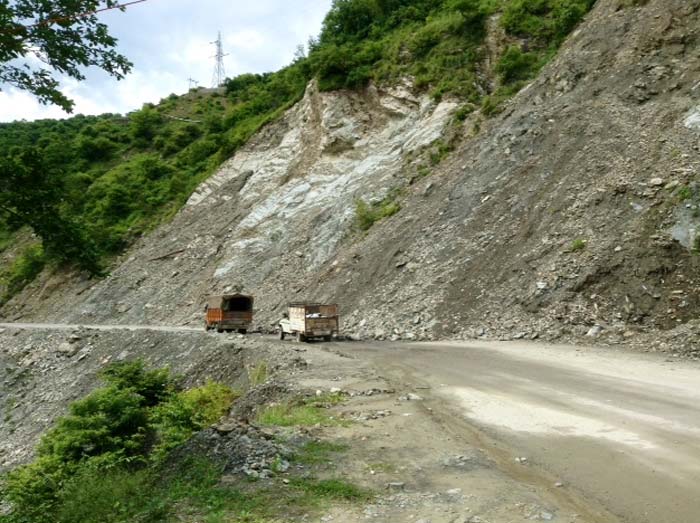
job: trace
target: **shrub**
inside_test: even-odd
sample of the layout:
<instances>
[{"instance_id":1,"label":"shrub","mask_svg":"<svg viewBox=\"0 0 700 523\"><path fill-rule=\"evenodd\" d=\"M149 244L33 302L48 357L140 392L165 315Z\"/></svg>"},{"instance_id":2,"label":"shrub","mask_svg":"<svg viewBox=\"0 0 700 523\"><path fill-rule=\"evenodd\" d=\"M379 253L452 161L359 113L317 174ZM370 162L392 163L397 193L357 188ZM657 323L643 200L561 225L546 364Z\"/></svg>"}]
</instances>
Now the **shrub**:
<instances>
[{"instance_id":1,"label":"shrub","mask_svg":"<svg viewBox=\"0 0 700 523\"><path fill-rule=\"evenodd\" d=\"M536 75L540 65L540 59L536 53L527 52L523 52L519 46L510 46L503 54L496 65L496 71L500 76L503 83L508 84L529 79Z\"/></svg>"},{"instance_id":2,"label":"shrub","mask_svg":"<svg viewBox=\"0 0 700 523\"><path fill-rule=\"evenodd\" d=\"M70 405L69 414L59 419L53 428L43 436L37 450L37 458L34 462L11 471L7 476L2 491L2 498L11 504L12 510L8 520L14 523L53 523L59 514L59 521L123 521L135 509L144 510L137 504L148 495L144 487L150 479L142 467L164 457L169 449L187 440L193 432L213 422L228 410L235 396L227 387L210 381L202 387L176 393L172 379L166 369L147 370L141 361L111 365L101 374L107 385ZM153 514L159 513L158 506L153 506Z\"/></svg>"},{"instance_id":3,"label":"shrub","mask_svg":"<svg viewBox=\"0 0 700 523\"><path fill-rule=\"evenodd\" d=\"M389 217L397 213L401 209L400 205L391 195L378 202L369 204L360 199L356 200L355 205L355 222L357 227L363 231L369 230L376 222L384 218Z\"/></svg>"},{"instance_id":4,"label":"shrub","mask_svg":"<svg viewBox=\"0 0 700 523\"><path fill-rule=\"evenodd\" d=\"M594 4L596 0L512 0L505 6L502 18L502 23L507 32L514 35L534 39L543 45L558 45L581 20Z\"/></svg>"},{"instance_id":5,"label":"shrub","mask_svg":"<svg viewBox=\"0 0 700 523\"><path fill-rule=\"evenodd\" d=\"M209 380L204 386L192 389L174 395L156 407L153 412L153 423L157 436L157 443L153 453L153 458L160 461L169 451L187 441L193 433L215 422L227 413L237 395L230 388Z\"/></svg>"},{"instance_id":6,"label":"shrub","mask_svg":"<svg viewBox=\"0 0 700 523\"><path fill-rule=\"evenodd\" d=\"M40 273L44 269L46 262L44 251L41 245L34 245L29 247L16 258L12 263L0 276L0 283L5 287L4 294L0 300L0 303L4 303L18 293Z\"/></svg>"},{"instance_id":7,"label":"shrub","mask_svg":"<svg viewBox=\"0 0 700 523\"><path fill-rule=\"evenodd\" d=\"M148 142L154 138L159 128L163 123L163 116L152 106L147 104L139 111L130 114L130 131L131 135L141 146L145 146Z\"/></svg>"}]
</instances>

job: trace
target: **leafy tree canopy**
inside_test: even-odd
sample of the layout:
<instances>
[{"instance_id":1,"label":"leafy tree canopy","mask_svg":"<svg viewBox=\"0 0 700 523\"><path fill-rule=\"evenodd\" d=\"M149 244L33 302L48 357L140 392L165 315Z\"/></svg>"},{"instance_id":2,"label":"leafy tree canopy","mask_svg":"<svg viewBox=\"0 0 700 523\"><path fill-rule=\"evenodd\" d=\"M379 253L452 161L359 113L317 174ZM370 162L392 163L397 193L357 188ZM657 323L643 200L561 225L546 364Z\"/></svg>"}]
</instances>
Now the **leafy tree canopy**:
<instances>
[{"instance_id":1,"label":"leafy tree canopy","mask_svg":"<svg viewBox=\"0 0 700 523\"><path fill-rule=\"evenodd\" d=\"M74 103L59 90L58 73L82 81L85 77L83 71L85 67L96 66L120 80L131 68L132 64L115 50L117 40L109 34L107 26L98 22L95 10L118 7L117 0L0 0L0 84L10 85L34 94L40 102L56 104L68 112L72 110Z\"/></svg>"}]
</instances>

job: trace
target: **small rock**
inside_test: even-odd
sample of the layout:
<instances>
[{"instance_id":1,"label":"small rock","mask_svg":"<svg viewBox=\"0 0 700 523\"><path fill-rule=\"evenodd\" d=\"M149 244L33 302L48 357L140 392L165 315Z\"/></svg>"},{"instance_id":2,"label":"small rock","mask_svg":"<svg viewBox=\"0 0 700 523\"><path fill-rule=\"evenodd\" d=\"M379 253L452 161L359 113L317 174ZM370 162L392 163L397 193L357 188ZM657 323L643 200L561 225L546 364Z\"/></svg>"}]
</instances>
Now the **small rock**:
<instances>
[{"instance_id":1,"label":"small rock","mask_svg":"<svg viewBox=\"0 0 700 523\"><path fill-rule=\"evenodd\" d=\"M654 177L656 178L652 178L649 182L649 185L653 187L658 187L664 185L664 181L663 179L659 177Z\"/></svg>"},{"instance_id":2,"label":"small rock","mask_svg":"<svg viewBox=\"0 0 700 523\"><path fill-rule=\"evenodd\" d=\"M333 387L330 389L330 393L333 394L337 394L342 392L342 389L337 387Z\"/></svg>"},{"instance_id":3,"label":"small rock","mask_svg":"<svg viewBox=\"0 0 700 523\"><path fill-rule=\"evenodd\" d=\"M591 337L595 337L599 336L602 332L604 330L602 326L598 325L595 325L589 329L586 335L586 336Z\"/></svg>"},{"instance_id":4,"label":"small rock","mask_svg":"<svg viewBox=\"0 0 700 523\"><path fill-rule=\"evenodd\" d=\"M518 332L512 336L512 339L517 340L519 340L524 338L528 335L527 334L526 332Z\"/></svg>"},{"instance_id":5,"label":"small rock","mask_svg":"<svg viewBox=\"0 0 700 523\"><path fill-rule=\"evenodd\" d=\"M460 488L453 488L455 489L450 489L446 491L446 494L454 496L456 495L460 495L462 491Z\"/></svg>"},{"instance_id":6,"label":"small rock","mask_svg":"<svg viewBox=\"0 0 700 523\"><path fill-rule=\"evenodd\" d=\"M519 463L524 464L528 462L528 458L526 457L517 457L516 456L515 461Z\"/></svg>"},{"instance_id":7,"label":"small rock","mask_svg":"<svg viewBox=\"0 0 700 523\"><path fill-rule=\"evenodd\" d=\"M564 486L565 485L561 482L556 482L554 486L558 488L560 488Z\"/></svg>"},{"instance_id":8,"label":"small rock","mask_svg":"<svg viewBox=\"0 0 700 523\"><path fill-rule=\"evenodd\" d=\"M387 483L387 489L397 491L401 491L405 489L405 483L403 482L391 482Z\"/></svg>"},{"instance_id":9,"label":"small rock","mask_svg":"<svg viewBox=\"0 0 700 523\"><path fill-rule=\"evenodd\" d=\"M399 398L400 401L420 401L424 399L420 396L416 394L412 393L407 394L400 397Z\"/></svg>"},{"instance_id":10,"label":"small rock","mask_svg":"<svg viewBox=\"0 0 700 523\"><path fill-rule=\"evenodd\" d=\"M79 347L75 345L68 342L63 342L57 347L57 351L60 353L70 357L74 355L79 351Z\"/></svg>"}]
</instances>

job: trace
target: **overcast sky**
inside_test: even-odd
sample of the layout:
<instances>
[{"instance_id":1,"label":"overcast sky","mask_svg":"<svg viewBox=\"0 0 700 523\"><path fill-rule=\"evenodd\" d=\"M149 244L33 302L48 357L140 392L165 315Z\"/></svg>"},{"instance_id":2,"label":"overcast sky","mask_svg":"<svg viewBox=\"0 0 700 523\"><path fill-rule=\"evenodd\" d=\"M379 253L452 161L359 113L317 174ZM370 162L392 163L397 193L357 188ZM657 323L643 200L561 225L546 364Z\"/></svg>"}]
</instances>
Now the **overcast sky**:
<instances>
[{"instance_id":1,"label":"overcast sky","mask_svg":"<svg viewBox=\"0 0 700 523\"><path fill-rule=\"evenodd\" d=\"M126 12L110 11L100 14L100 18L119 40L118 49L134 63L133 71L123 80L117 81L100 70L90 69L86 81L79 83L69 79L63 82L63 91L76 102L74 114L99 114L107 112L123 113L140 108L144 102L156 102L171 93L181 94L189 90L188 77L197 80L201 86L211 87L214 68L214 47L211 43L221 30L225 56L224 61L226 76L231 77L242 73L273 71L292 61L296 45L306 43L309 36L318 34L323 18L330 7L331 0L247 0L149 0L128 8ZM58 118L67 116L60 108L38 104L31 95L0 85L0 122L19 119Z\"/></svg>"}]
</instances>

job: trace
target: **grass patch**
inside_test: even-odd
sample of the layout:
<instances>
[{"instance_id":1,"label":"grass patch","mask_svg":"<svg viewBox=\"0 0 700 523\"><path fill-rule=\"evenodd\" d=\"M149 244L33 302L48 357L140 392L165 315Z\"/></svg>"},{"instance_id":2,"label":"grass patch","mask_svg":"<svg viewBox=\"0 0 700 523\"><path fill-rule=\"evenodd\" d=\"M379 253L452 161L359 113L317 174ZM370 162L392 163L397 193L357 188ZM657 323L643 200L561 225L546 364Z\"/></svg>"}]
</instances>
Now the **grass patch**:
<instances>
[{"instance_id":1,"label":"grass patch","mask_svg":"<svg viewBox=\"0 0 700 523\"><path fill-rule=\"evenodd\" d=\"M396 467L388 463L382 462L375 462L373 463L368 463L366 467L368 470L372 470L376 472L391 473L396 472Z\"/></svg>"},{"instance_id":2,"label":"grass patch","mask_svg":"<svg viewBox=\"0 0 700 523\"><path fill-rule=\"evenodd\" d=\"M299 426L330 425L342 424L341 420L335 419L328 414L327 409L342 402L345 397L342 393L329 393L321 395L295 399L284 403L268 406L259 412L256 418L257 422L263 425L284 427Z\"/></svg>"},{"instance_id":3,"label":"grass patch","mask_svg":"<svg viewBox=\"0 0 700 523\"><path fill-rule=\"evenodd\" d=\"M330 479L320 480L312 478L294 478L289 482L292 486L316 497L350 501L361 501L369 499L370 493L352 484L342 480L336 479Z\"/></svg>"},{"instance_id":4,"label":"grass patch","mask_svg":"<svg viewBox=\"0 0 700 523\"><path fill-rule=\"evenodd\" d=\"M329 462L334 455L345 451L349 448L348 445L323 441L311 441L300 448L293 457L293 461L307 465L316 465Z\"/></svg>"},{"instance_id":5,"label":"grass patch","mask_svg":"<svg viewBox=\"0 0 700 523\"><path fill-rule=\"evenodd\" d=\"M342 392L329 392L318 395L315 395L311 397L304 399L303 404L319 408L329 408L337 405L343 402L346 397Z\"/></svg>"},{"instance_id":6,"label":"grass patch","mask_svg":"<svg viewBox=\"0 0 700 523\"><path fill-rule=\"evenodd\" d=\"M379 202L369 203L359 199L355 203L355 223L358 229L362 231L367 231L377 222L385 218L392 216L400 211L401 207L394 195L386 197Z\"/></svg>"},{"instance_id":7,"label":"grass patch","mask_svg":"<svg viewBox=\"0 0 700 523\"><path fill-rule=\"evenodd\" d=\"M677 192L677 196L679 201L682 202L691 199L693 196L693 190L688 186L684 186L680 188L679 188Z\"/></svg>"},{"instance_id":8,"label":"grass patch","mask_svg":"<svg viewBox=\"0 0 700 523\"><path fill-rule=\"evenodd\" d=\"M258 414L256 420L260 425L285 427L300 426L329 425L333 422L328 414L324 412L320 409L312 406L304 405L281 404L267 407Z\"/></svg>"},{"instance_id":9,"label":"grass patch","mask_svg":"<svg viewBox=\"0 0 700 523\"><path fill-rule=\"evenodd\" d=\"M267 380L268 374L268 367L266 362L262 361L252 368L248 368L248 376L249 382L252 387L255 387L262 384Z\"/></svg>"},{"instance_id":10,"label":"grass patch","mask_svg":"<svg viewBox=\"0 0 700 523\"><path fill-rule=\"evenodd\" d=\"M587 245L587 241L583 239L576 239L572 241L570 248L571 252L576 252L581 251L585 249Z\"/></svg>"}]
</instances>

